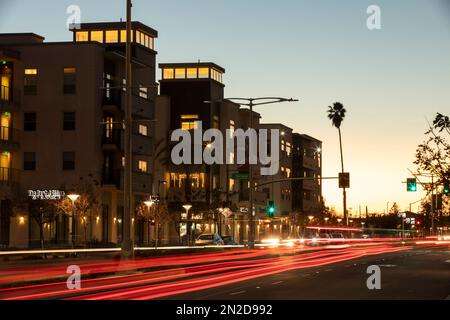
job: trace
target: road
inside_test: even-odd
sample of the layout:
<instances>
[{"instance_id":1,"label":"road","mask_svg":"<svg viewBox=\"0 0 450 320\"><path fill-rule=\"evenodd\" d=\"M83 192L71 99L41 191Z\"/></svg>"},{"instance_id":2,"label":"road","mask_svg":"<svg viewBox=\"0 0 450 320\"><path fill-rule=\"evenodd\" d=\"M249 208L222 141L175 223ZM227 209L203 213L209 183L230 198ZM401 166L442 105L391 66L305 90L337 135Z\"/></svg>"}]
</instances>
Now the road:
<instances>
[{"instance_id":1,"label":"road","mask_svg":"<svg viewBox=\"0 0 450 320\"><path fill-rule=\"evenodd\" d=\"M169 297L168 299L186 300L287 300L324 299L389 299L417 299L450 300L450 251L446 249L430 249L426 250L420 249L377 255L315 268L294 270L217 288ZM367 290L366 281L369 276L366 272L369 265L378 265L381 269L381 290Z\"/></svg>"},{"instance_id":2,"label":"road","mask_svg":"<svg viewBox=\"0 0 450 320\"><path fill-rule=\"evenodd\" d=\"M438 245L425 243L421 245L397 242L382 243L358 243L312 247L304 246L259 248L252 250L240 249L211 253L185 254L138 259L130 261L111 260L89 261L80 261L81 277L81 289L71 291L67 287L66 261L36 266L14 266L0 267L0 299L12 300L41 299L96 300L143 300L156 299L199 300L241 300L252 299L263 300L286 299L448 299L450 295L450 252L448 244ZM369 276L366 272L368 265L377 265L381 267L381 290L367 290L366 281Z\"/></svg>"}]
</instances>

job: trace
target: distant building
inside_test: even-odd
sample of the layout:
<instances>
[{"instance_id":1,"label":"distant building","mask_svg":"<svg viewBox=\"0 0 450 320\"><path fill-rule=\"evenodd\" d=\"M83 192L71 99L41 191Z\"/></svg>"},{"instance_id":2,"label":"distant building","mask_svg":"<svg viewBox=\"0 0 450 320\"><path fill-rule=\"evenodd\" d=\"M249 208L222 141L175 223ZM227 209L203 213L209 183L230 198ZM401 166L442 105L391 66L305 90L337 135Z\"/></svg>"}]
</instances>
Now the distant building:
<instances>
[{"instance_id":1,"label":"distant building","mask_svg":"<svg viewBox=\"0 0 450 320\"><path fill-rule=\"evenodd\" d=\"M300 214L304 217L310 215L316 215L322 213L323 202L322 193L322 182L320 178L322 177L322 141L304 134L293 133L292 137L293 147L293 159L292 176L295 178L313 178L308 180L292 181L292 207L293 211Z\"/></svg>"}]
</instances>

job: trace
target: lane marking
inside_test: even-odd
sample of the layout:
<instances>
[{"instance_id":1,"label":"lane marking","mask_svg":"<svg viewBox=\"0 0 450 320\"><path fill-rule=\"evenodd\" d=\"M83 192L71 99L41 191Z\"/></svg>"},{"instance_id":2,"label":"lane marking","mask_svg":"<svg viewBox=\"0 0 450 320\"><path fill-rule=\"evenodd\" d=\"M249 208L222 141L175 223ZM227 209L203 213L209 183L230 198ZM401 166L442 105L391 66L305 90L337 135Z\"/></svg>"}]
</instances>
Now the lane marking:
<instances>
[{"instance_id":1,"label":"lane marking","mask_svg":"<svg viewBox=\"0 0 450 320\"><path fill-rule=\"evenodd\" d=\"M245 291L241 291L232 293L228 294L231 295L231 296L241 294L247 292Z\"/></svg>"},{"instance_id":2,"label":"lane marking","mask_svg":"<svg viewBox=\"0 0 450 320\"><path fill-rule=\"evenodd\" d=\"M279 281L272 283L272 285L276 285L281 283L284 281Z\"/></svg>"}]
</instances>

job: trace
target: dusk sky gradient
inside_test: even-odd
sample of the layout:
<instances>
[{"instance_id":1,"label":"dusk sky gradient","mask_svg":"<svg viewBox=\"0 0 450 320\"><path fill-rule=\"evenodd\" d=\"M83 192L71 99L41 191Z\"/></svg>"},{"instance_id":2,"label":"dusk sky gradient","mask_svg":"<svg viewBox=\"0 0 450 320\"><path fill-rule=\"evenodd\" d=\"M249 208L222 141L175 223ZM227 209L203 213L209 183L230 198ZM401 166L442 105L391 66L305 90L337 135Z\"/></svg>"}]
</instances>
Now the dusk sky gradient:
<instances>
[{"instance_id":1,"label":"dusk sky gradient","mask_svg":"<svg viewBox=\"0 0 450 320\"><path fill-rule=\"evenodd\" d=\"M349 113L342 124L345 170L351 172L352 182L348 194L348 206L354 213L368 205L370 211L385 211L387 202L398 202L402 209L408 209L409 203L422 198L423 193L408 194L403 183L410 175L407 168L415 170L413 163L417 145L423 141L427 125L438 111L450 115L450 1L444 0L337 0L320 1L190 0L134 0L133 18L158 30L159 36L155 43L158 62L175 62L212 61L225 68L226 97L278 96L298 98L301 102L262 107L257 110L262 114L264 122L274 122L286 124L298 132L313 136L323 141L323 156L324 176L336 176L340 168L339 148L337 131L326 117L327 106L336 101L342 102ZM45 36L46 41L71 41L72 36L65 26L67 17L66 8L72 4L80 6L82 13L82 22L115 21L125 17L125 0L67 0L28 1L24 0L0 0L0 32L32 32ZM336 206L338 212L342 212L342 193L337 186L337 181L324 181L324 195L328 205ZM366 28L367 7L374 4L381 8L382 29L371 31Z\"/></svg>"}]
</instances>

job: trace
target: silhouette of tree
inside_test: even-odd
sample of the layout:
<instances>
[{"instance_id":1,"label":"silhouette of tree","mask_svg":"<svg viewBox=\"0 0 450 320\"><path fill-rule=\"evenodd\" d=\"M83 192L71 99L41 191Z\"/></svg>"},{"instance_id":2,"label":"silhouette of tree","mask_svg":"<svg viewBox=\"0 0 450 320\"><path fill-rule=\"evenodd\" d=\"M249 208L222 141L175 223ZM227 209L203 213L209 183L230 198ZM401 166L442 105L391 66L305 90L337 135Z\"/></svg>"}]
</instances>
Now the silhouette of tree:
<instances>
[{"instance_id":1,"label":"silhouette of tree","mask_svg":"<svg viewBox=\"0 0 450 320\"><path fill-rule=\"evenodd\" d=\"M347 110L344 108L343 104L339 102L335 102L333 105L328 107L328 118L332 121L332 125L338 129L340 147L341 165L341 169L343 173L344 171L343 151L342 144L341 125L346 115ZM344 219L348 225L347 211L346 196L346 190L347 189L343 188L343 201Z\"/></svg>"}]
</instances>

